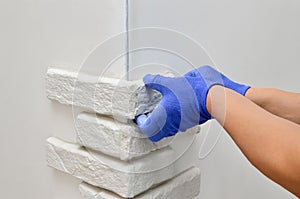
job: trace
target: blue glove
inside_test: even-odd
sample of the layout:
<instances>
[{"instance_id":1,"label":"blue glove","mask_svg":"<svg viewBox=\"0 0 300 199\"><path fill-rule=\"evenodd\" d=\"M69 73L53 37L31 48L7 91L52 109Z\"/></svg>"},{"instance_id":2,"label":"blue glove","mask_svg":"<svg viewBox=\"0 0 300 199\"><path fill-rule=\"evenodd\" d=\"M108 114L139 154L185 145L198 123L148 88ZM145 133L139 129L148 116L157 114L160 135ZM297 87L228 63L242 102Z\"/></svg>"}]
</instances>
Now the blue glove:
<instances>
[{"instance_id":1,"label":"blue glove","mask_svg":"<svg viewBox=\"0 0 300 199\"><path fill-rule=\"evenodd\" d=\"M251 88L252 87L240 84L239 84L231 80L221 73L216 70L210 66L203 66L201 67L193 70L184 75L187 76L195 77L199 76L203 76L207 79L210 79L210 81L214 81L221 76L223 82L223 86L230 89L235 91L240 94L244 96L249 88Z\"/></svg>"},{"instance_id":2,"label":"blue glove","mask_svg":"<svg viewBox=\"0 0 300 199\"><path fill-rule=\"evenodd\" d=\"M222 77L219 73L214 73L212 77L210 73L198 71L197 72L191 73L181 77L174 78L157 75L146 75L143 80L146 86L158 91L163 95L162 99L158 105L153 111L153 112L147 115L142 115L136 118L136 121L141 130L151 141L156 142L165 137L173 136L179 131L185 131L190 128L199 124L201 124L212 118L206 107L206 100L209 89L215 85L224 85Z\"/></svg>"}]
</instances>

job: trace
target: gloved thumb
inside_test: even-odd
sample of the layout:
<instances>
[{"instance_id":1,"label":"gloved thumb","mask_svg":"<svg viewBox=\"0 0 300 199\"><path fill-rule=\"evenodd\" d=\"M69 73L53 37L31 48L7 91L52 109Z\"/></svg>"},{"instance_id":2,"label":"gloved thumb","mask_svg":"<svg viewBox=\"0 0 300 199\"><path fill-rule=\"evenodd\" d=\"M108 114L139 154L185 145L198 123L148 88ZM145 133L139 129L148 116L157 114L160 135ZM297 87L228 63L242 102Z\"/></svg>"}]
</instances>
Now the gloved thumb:
<instances>
[{"instance_id":1,"label":"gloved thumb","mask_svg":"<svg viewBox=\"0 0 300 199\"><path fill-rule=\"evenodd\" d=\"M148 74L144 76L143 80L145 85L150 88L159 91L163 96L167 91L168 85L171 78L170 77L166 77L159 75L152 75Z\"/></svg>"},{"instance_id":2,"label":"gloved thumb","mask_svg":"<svg viewBox=\"0 0 300 199\"><path fill-rule=\"evenodd\" d=\"M164 137L162 133L163 133L162 130L166 123L167 119L167 114L163 106L159 105L153 111L153 112L147 115L141 115L136 118L136 122L140 129L151 141L156 142L160 140Z\"/></svg>"},{"instance_id":3,"label":"gloved thumb","mask_svg":"<svg viewBox=\"0 0 300 199\"><path fill-rule=\"evenodd\" d=\"M144 124L148 117L146 116L148 115L143 114L141 115L136 118L136 122L138 126L142 126Z\"/></svg>"}]
</instances>

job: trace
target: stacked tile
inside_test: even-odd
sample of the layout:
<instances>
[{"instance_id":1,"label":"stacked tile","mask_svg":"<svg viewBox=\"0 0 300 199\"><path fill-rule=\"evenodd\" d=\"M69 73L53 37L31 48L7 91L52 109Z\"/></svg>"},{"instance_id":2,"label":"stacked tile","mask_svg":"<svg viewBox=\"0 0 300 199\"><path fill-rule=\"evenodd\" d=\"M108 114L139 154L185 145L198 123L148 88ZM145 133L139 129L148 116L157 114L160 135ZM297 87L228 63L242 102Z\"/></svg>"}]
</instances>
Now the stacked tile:
<instances>
[{"instance_id":1,"label":"stacked tile","mask_svg":"<svg viewBox=\"0 0 300 199\"><path fill-rule=\"evenodd\" d=\"M109 78L100 78L86 74L79 77L77 73L60 69L49 68L47 72L46 83L47 95L49 99L68 105L80 107L83 111L78 115L76 120L77 140L76 144L66 142L53 137L47 139L47 162L49 166L69 174L84 181L79 187L84 199L141 198L193 198L200 192L200 171L190 163L183 164L176 160L177 154L171 146L172 137L153 143L144 136L132 120L135 116L152 110L161 98L160 94L145 87L141 81L127 81ZM192 138L200 131L199 125L184 132L178 134L179 138Z\"/></svg>"}]
</instances>

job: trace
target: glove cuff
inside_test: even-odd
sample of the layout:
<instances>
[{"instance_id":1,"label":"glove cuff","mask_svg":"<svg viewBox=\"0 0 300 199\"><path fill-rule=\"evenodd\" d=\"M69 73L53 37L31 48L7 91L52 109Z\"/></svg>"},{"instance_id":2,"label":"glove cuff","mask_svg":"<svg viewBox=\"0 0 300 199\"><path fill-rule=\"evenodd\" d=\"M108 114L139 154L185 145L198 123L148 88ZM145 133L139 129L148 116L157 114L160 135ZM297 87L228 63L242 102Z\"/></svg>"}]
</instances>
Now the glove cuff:
<instances>
[{"instance_id":1,"label":"glove cuff","mask_svg":"<svg viewBox=\"0 0 300 199\"><path fill-rule=\"evenodd\" d=\"M234 90L240 94L244 96L245 96L246 92L251 88L250 86L242 85L241 85L235 89Z\"/></svg>"}]
</instances>

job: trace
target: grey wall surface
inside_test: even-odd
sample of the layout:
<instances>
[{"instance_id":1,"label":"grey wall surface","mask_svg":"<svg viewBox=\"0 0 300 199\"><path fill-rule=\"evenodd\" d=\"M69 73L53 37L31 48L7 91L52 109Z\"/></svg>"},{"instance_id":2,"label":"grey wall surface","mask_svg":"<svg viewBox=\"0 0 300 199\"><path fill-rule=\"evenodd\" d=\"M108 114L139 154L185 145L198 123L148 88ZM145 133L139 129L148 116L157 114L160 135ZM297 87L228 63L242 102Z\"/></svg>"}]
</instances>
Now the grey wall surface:
<instances>
[{"instance_id":1,"label":"grey wall surface","mask_svg":"<svg viewBox=\"0 0 300 199\"><path fill-rule=\"evenodd\" d=\"M100 1L62 0L0 0L0 68L0 87L1 91L0 104L2 113L0 117L1 125L0 158L1 156L0 174L1 194L2 198L12 198L77 199L81 198L77 189L78 181L69 176L60 173L46 167L44 146L46 138L51 135L58 136L70 141L74 141L74 131L72 109L48 101L45 96L44 79L48 65L61 66L68 69L78 69L91 50L96 46L113 35L124 31L122 9L122 1L104 0ZM219 69L235 80L259 87L276 87L293 91L300 91L298 76L299 72L300 27L298 21L300 17L300 2L296 0L254 0L250 1L192 0L183 1L177 0L130 0L130 28L155 27L174 29L202 44L210 54ZM270 181L249 164L229 137L214 121L204 127L193 147L193 159L202 169L202 182L200 198L207 199L230 198L294 198L289 193ZM150 54L138 54L132 57L132 67L142 65L154 67L155 63L169 67L179 74L189 69L190 65L185 61L168 53L162 54L150 50ZM178 48L183 37L171 34L176 41L171 45L167 39L162 42L156 42L158 46L163 44L179 51L197 64L206 64L211 62L203 51L194 51L198 48L187 41L182 43L182 48ZM132 36L132 48L145 41L144 32ZM220 140L205 159L197 159L201 144L205 141L199 156L204 157L214 143L220 132ZM133 79L141 76L143 72L137 70L131 74ZM159 71L159 68L146 71L152 72ZM108 9L103 4L111 5ZM207 132L208 138L204 139Z\"/></svg>"},{"instance_id":2,"label":"grey wall surface","mask_svg":"<svg viewBox=\"0 0 300 199\"><path fill-rule=\"evenodd\" d=\"M132 52L136 48L141 48L153 45L156 50L150 51L146 48L138 53L132 53L130 59L130 66L134 72L140 68L153 67L161 62L160 68L172 68L176 74L181 74L193 66L174 55L174 51L191 61L194 67L212 63L202 50L194 48L190 41L195 40L201 44L209 53L216 67L235 80L256 87L274 87L297 92L300 88L299 79L300 65L299 60L300 44L299 35L300 1L294 0L263 0L246 1L232 0L225 1L215 0L141 0L137 1L130 1L130 29L138 29L131 33L130 41ZM250 164L224 130L214 122L206 124L194 145L195 149L194 153L200 153L200 157L195 160L193 154L190 161L196 161L202 171L201 193L198 198L209 199L224 198L228 199L253 198L294 198L293 196L265 177ZM161 48L167 49L170 53L160 52ZM182 34L191 39L184 40ZM141 74L135 74L139 79ZM216 140L218 141L214 148Z\"/></svg>"},{"instance_id":3,"label":"grey wall surface","mask_svg":"<svg viewBox=\"0 0 300 199\"><path fill-rule=\"evenodd\" d=\"M0 170L1 198L48 199L81 199L78 189L79 181L72 177L53 170L46 166L45 145L46 138L53 135L69 141L75 141L75 130L73 120L72 109L52 102L46 98L45 87L45 77L48 66L57 66L72 70L77 70L89 54L97 45L115 34L125 31L124 19L125 15L124 5L118 0L93 0L89 1L73 0L0 0L0 85L1 95L0 100L1 120L0 131L1 136L0 143L0 155L1 159Z\"/></svg>"}]
</instances>

